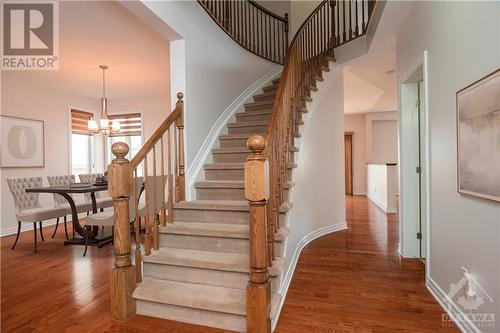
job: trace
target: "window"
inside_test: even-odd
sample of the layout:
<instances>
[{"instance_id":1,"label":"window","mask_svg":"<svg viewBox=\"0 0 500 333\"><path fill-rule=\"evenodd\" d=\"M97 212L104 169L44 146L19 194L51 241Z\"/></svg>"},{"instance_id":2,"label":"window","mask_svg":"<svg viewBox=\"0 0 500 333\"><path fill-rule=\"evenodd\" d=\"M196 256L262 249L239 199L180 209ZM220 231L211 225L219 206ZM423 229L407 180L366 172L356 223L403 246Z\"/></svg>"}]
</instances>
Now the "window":
<instances>
[{"instance_id":1,"label":"window","mask_svg":"<svg viewBox=\"0 0 500 333\"><path fill-rule=\"evenodd\" d=\"M92 173L94 168L93 157L93 153L94 149L93 145L93 141L87 130L87 123L90 118L93 117L93 113L76 110L71 110L71 173L78 177L79 174L88 173Z\"/></svg>"},{"instance_id":2,"label":"window","mask_svg":"<svg viewBox=\"0 0 500 333\"><path fill-rule=\"evenodd\" d=\"M106 153L107 163L109 164L114 157L112 154L111 149L112 144L116 142L124 142L128 144L129 148L129 152L126 158L131 160L142 147L142 128L141 113L132 113L130 114L121 114L109 115L110 121L119 121L121 126L120 132L115 134L110 134L106 139ZM137 170L139 176L142 176L142 166L139 166Z\"/></svg>"}]
</instances>

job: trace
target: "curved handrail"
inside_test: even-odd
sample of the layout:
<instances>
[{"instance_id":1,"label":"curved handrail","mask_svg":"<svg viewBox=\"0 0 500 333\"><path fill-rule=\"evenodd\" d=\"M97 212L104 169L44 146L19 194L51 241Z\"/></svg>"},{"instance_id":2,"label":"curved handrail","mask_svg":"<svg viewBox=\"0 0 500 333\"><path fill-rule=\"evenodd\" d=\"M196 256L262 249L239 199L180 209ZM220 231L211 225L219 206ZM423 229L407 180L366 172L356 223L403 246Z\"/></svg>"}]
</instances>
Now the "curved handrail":
<instances>
[{"instance_id":1,"label":"curved handrail","mask_svg":"<svg viewBox=\"0 0 500 333\"><path fill-rule=\"evenodd\" d=\"M251 0L198 0L199 3L218 25L223 30L237 43L249 51L265 59L282 65L288 45L288 14L282 17L272 12Z\"/></svg>"}]
</instances>

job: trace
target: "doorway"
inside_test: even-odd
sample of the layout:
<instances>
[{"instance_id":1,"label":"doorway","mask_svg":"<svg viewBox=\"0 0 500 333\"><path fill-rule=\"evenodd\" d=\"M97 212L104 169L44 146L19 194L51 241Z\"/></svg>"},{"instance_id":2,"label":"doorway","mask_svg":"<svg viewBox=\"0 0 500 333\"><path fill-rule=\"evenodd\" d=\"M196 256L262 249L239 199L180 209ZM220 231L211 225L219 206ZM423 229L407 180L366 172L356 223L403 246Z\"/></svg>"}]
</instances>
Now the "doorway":
<instances>
[{"instance_id":1,"label":"doorway","mask_svg":"<svg viewBox=\"0 0 500 333\"><path fill-rule=\"evenodd\" d=\"M352 142L352 138L353 132L346 132L344 135L344 141L345 163L345 194L352 196L353 194L353 160L352 156L353 149Z\"/></svg>"},{"instance_id":2,"label":"doorway","mask_svg":"<svg viewBox=\"0 0 500 333\"><path fill-rule=\"evenodd\" d=\"M400 178L400 252L403 257L418 258L425 260L428 256L428 240L429 236L428 223L428 205L429 201L428 188L428 135L426 83L426 53L414 66L412 66L400 81L399 89L400 93L400 159L401 163Z\"/></svg>"}]
</instances>

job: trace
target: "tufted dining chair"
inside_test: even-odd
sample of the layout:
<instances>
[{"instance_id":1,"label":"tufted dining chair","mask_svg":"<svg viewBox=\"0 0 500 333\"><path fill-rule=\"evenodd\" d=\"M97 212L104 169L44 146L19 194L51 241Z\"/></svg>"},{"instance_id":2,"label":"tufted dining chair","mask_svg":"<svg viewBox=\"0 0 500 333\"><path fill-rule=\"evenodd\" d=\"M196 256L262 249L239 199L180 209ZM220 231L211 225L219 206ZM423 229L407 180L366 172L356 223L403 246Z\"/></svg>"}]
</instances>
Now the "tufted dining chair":
<instances>
[{"instance_id":1,"label":"tufted dining chair","mask_svg":"<svg viewBox=\"0 0 500 333\"><path fill-rule=\"evenodd\" d=\"M113 206L112 200L109 196L100 194L101 193L96 193L96 200L97 208L101 210L101 212L104 208L108 208ZM82 183L88 183L93 184L95 183L97 178L103 175L99 173L95 173L93 174L81 174L80 173L79 178ZM89 193L85 193L85 198L87 202L91 203L91 194Z\"/></svg>"},{"instance_id":2,"label":"tufted dining chair","mask_svg":"<svg viewBox=\"0 0 500 333\"><path fill-rule=\"evenodd\" d=\"M37 252L37 227L36 223L39 222L40 232L40 236L43 242L44 240L42 226L42 221L63 217L66 212L64 208L46 207L42 207L39 202L39 193L26 193L24 189L42 187L42 177L35 177L33 178L7 178L7 183L14 199L16 213L16 217L18 222L18 229L16 239L12 247L12 251L15 248L21 231L21 225L23 222L28 223L33 223L34 237L34 252Z\"/></svg>"},{"instance_id":3,"label":"tufted dining chair","mask_svg":"<svg viewBox=\"0 0 500 333\"><path fill-rule=\"evenodd\" d=\"M64 228L66 239L69 239L67 231L67 214L71 215L72 211L70 206L67 200L61 195L54 193L53 195L55 207L60 208L64 208L66 212L64 216ZM75 175L63 175L61 176L49 176L47 177L50 187L69 186L70 184L75 182ZM85 202L79 202L76 200L74 200L77 211L77 213L80 213L92 211L92 207L91 203ZM59 219L58 217L55 229L52 235L53 239L58 229ZM73 232L73 238L74 236L74 230Z\"/></svg>"}]
</instances>

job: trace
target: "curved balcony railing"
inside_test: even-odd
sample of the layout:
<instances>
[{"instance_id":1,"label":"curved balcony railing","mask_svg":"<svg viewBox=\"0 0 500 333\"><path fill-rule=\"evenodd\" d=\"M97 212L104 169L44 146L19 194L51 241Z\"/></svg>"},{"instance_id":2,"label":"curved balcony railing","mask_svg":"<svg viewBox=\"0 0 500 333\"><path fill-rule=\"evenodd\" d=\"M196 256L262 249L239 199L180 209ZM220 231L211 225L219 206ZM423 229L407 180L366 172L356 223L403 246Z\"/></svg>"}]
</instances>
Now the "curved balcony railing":
<instances>
[{"instance_id":1,"label":"curved balcony railing","mask_svg":"<svg viewBox=\"0 0 500 333\"><path fill-rule=\"evenodd\" d=\"M283 64L288 44L288 14L283 17L275 14L253 1L249 0L197 0L201 5L220 27L234 40L240 45L249 51L268 60L279 64Z\"/></svg>"}]
</instances>

